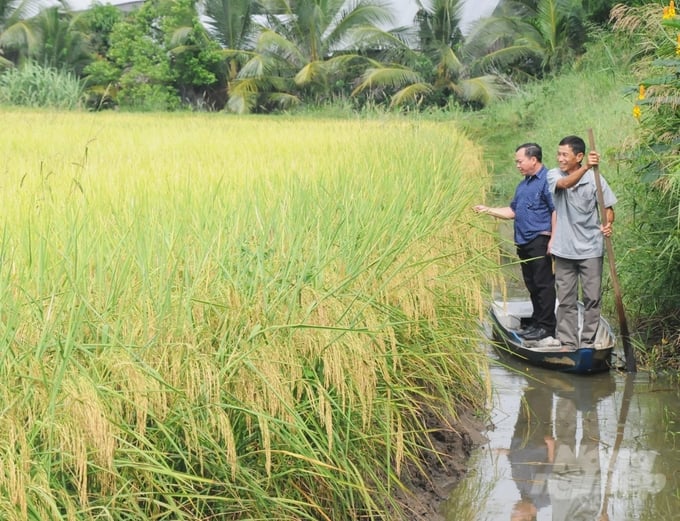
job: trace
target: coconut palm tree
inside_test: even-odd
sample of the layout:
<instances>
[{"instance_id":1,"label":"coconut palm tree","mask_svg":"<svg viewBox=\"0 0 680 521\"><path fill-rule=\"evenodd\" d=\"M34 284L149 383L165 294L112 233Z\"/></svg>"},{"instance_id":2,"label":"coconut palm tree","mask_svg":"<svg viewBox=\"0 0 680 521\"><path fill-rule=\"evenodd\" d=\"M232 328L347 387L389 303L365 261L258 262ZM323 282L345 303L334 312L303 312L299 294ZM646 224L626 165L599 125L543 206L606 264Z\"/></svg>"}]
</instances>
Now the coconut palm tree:
<instances>
[{"instance_id":1,"label":"coconut palm tree","mask_svg":"<svg viewBox=\"0 0 680 521\"><path fill-rule=\"evenodd\" d=\"M582 51L587 34L585 26L585 14L581 0L529 0L502 2L493 15L477 22L469 38L468 47L471 54L476 58L481 70L501 70L512 74L519 72L537 76L557 70Z\"/></svg>"},{"instance_id":2,"label":"coconut palm tree","mask_svg":"<svg viewBox=\"0 0 680 521\"><path fill-rule=\"evenodd\" d=\"M34 58L36 62L43 66L80 74L85 66L93 59L89 48L87 36L84 31L84 27L79 21L80 16L69 11L60 6L53 6L43 10L29 22L35 33L39 36L34 47Z\"/></svg>"},{"instance_id":3,"label":"coconut palm tree","mask_svg":"<svg viewBox=\"0 0 680 521\"><path fill-rule=\"evenodd\" d=\"M223 49L223 53L227 62L227 82L235 80L242 66L251 57L256 35L256 27L254 21L254 16L262 12L259 3L253 0L203 0L200 6L208 32L220 45Z\"/></svg>"},{"instance_id":4,"label":"coconut palm tree","mask_svg":"<svg viewBox=\"0 0 680 521\"><path fill-rule=\"evenodd\" d=\"M34 16L40 11L41 5L40 0L0 0L0 66L10 66L31 55L38 41L38 37L31 25L29 19Z\"/></svg>"},{"instance_id":5,"label":"coconut palm tree","mask_svg":"<svg viewBox=\"0 0 680 521\"><path fill-rule=\"evenodd\" d=\"M377 45L381 38L389 39L389 34L380 28L392 22L392 14L387 8L370 0L360 0L348 5L345 0L262 0L263 14L259 22L259 30L252 55L244 65L230 89L229 108L237 112L248 112L258 105L285 107L300 102L304 96L311 96L317 101L326 100L333 90L332 81L352 71L357 75L361 72L351 68L358 63L367 63L371 61L361 49L370 41Z\"/></svg>"},{"instance_id":6,"label":"coconut palm tree","mask_svg":"<svg viewBox=\"0 0 680 521\"><path fill-rule=\"evenodd\" d=\"M476 105L484 105L500 95L499 84L496 77L492 75L470 75L470 68L461 58L464 54L464 39L460 29L462 0L418 0L419 9L415 20L417 29L415 49L410 49L407 44L393 47L391 55L395 57L389 64L381 63L366 70L353 94L357 95L367 91L397 90L391 96L391 106L397 106L408 104L447 104L452 98L457 102Z\"/></svg>"}]
</instances>

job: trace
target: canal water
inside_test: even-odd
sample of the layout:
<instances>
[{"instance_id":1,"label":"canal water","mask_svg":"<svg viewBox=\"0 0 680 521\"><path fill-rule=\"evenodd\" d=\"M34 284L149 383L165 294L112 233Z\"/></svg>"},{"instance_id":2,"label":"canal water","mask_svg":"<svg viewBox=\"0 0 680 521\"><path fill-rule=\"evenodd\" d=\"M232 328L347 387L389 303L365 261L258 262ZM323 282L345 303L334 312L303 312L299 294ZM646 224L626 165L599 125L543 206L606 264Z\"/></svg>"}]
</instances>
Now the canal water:
<instances>
[{"instance_id":1,"label":"canal water","mask_svg":"<svg viewBox=\"0 0 680 521\"><path fill-rule=\"evenodd\" d=\"M492 359L491 376L493 389L490 426L485 434L488 441L474 451L469 461L469 471L443 504L442 513L448 521L581 521L668 521L680 519L680 408L678 384L666 378L653 378L647 373L628 374L614 370L607 373L587 376L569 375L527 366L498 355L489 347Z\"/></svg>"}]
</instances>

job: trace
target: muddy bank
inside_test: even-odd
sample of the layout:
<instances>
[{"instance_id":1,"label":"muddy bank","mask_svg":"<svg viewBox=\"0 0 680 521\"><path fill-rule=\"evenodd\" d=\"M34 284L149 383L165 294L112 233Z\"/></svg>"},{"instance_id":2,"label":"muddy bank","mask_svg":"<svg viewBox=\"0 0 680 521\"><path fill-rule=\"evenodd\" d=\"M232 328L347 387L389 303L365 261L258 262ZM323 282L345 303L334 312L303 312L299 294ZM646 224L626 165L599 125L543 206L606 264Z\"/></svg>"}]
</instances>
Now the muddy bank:
<instances>
[{"instance_id":1,"label":"muddy bank","mask_svg":"<svg viewBox=\"0 0 680 521\"><path fill-rule=\"evenodd\" d=\"M412 521L445 521L439 509L454 486L460 481L467 471L467 463L473 449L486 441L483 433L489 428L485 421L475 416L473 412L467 411L456 420L446 424L431 414L426 421L430 431L429 440L433 450L427 452L421 462L422 468L409 467L405 472L404 480L410 491L399 495L399 500L405 507L408 519Z\"/></svg>"}]
</instances>

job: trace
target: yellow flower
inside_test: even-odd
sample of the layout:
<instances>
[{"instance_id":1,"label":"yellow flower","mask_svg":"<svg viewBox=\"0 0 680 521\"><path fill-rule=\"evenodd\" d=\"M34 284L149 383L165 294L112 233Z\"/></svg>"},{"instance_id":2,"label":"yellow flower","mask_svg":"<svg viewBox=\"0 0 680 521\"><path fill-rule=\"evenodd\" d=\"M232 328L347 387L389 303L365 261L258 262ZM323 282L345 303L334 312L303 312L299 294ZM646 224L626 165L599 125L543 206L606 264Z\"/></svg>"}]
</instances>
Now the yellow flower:
<instances>
[{"instance_id":1,"label":"yellow flower","mask_svg":"<svg viewBox=\"0 0 680 521\"><path fill-rule=\"evenodd\" d=\"M640 106L636 104L633 109L633 116L637 119L639 119L641 115L641 111Z\"/></svg>"},{"instance_id":2,"label":"yellow flower","mask_svg":"<svg viewBox=\"0 0 680 521\"><path fill-rule=\"evenodd\" d=\"M663 19L670 19L675 17L676 16L676 12L674 0L670 0L669 5L664 7L663 10Z\"/></svg>"},{"instance_id":3,"label":"yellow flower","mask_svg":"<svg viewBox=\"0 0 680 521\"><path fill-rule=\"evenodd\" d=\"M639 87L639 92L638 99L641 100L645 99L645 95L646 91L645 86L642 84L640 84Z\"/></svg>"}]
</instances>

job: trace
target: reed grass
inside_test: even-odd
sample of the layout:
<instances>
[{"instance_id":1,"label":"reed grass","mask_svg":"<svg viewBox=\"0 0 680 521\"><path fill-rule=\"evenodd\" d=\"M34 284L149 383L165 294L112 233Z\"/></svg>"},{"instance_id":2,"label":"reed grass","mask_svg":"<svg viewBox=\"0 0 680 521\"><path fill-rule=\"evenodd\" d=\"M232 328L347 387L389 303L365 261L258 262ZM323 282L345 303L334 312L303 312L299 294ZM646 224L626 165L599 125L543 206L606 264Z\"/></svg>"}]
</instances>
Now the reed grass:
<instances>
[{"instance_id":1,"label":"reed grass","mask_svg":"<svg viewBox=\"0 0 680 521\"><path fill-rule=\"evenodd\" d=\"M448 420L463 406L480 406L485 398L484 358L477 348L485 285L496 262L487 258L494 241L469 210L488 182L478 151L452 124L399 119L351 120L242 118L207 115L93 114L3 110L0 189L3 194L0 277L0 517L7 520L174 519L354 519L404 515L393 493L404 486L405 465L418 462L428 446L423 411L433 410Z\"/></svg>"},{"instance_id":2,"label":"reed grass","mask_svg":"<svg viewBox=\"0 0 680 521\"><path fill-rule=\"evenodd\" d=\"M0 104L14 105L38 108L43 107L49 107L57 109L76 109L83 106L84 96L84 84L76 75L40 65L30 61L17 68L8 68L0 73Z\"/></svg>"}]
</instances>

